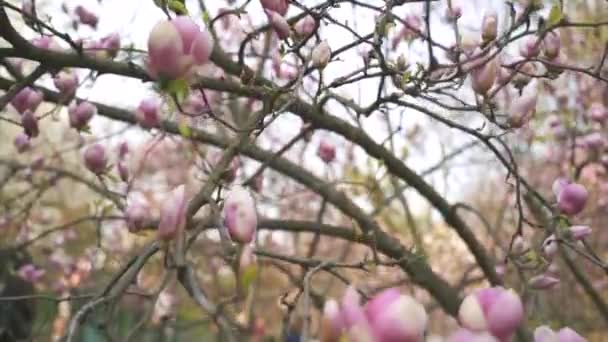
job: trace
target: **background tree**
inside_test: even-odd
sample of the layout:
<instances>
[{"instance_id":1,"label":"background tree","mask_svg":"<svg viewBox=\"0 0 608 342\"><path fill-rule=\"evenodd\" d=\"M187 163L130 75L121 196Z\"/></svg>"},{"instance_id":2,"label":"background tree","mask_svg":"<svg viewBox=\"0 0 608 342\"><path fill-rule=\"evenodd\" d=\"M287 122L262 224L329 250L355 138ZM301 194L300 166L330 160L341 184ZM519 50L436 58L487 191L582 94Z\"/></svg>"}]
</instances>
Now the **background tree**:
<instances>
[{"instance_id":1,"label":"background tree","mask_svg":"<svg viewBox=\"0 0 608 342\"><path fill-rule=\"evenodd\" d=\"M602 224L608 195L605 124L608 118L607 5L602 1L515 1L350 0L150 1L0 1L0 138L0 261L0 337L9 340L167 340L396 341L491 341L602 341L608 319L606 237Z\"/></svg>"}]
</instances>

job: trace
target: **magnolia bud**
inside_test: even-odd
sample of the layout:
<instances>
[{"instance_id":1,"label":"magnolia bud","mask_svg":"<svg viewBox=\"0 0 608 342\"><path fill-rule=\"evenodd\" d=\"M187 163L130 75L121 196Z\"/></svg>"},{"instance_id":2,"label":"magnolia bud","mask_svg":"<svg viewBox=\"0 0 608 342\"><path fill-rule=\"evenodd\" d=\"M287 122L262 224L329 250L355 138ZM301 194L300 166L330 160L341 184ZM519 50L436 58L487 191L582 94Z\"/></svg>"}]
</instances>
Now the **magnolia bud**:
<instances>
[{"instance_id":1,"label":"magnolia bud","mask_svg":"<svg viewBox=\"0 0 608 342\"><path fill-rule=\"evenodd\" d=\"M469 330L461 328L457 331L451 335L449 337L446 342L499 342L499 340L493 336L485 332L473 332Z\"/></svg>"},{"instance_id":2,"label":"magnolia bud","mask_svg":"<svg viewBox=\"0 0 608 342\"><path fill-rule=\"evenodd\" d=\"M34 114L31 110L27 110L22 114L21 119L21 123L24 130L24 133L31 138L36 137L39 135L39 130L38 123L37 119Z\"/></svg>"},{"instance_id":3,"label":"magnolia bud","mask_svg":"<svg viewBox=\"0 0 608 342\"><path fill-rule=\"evenodd\" d=\"M508 339L520 325L523 319L523 305L518 295L511 290L507 290L501 287L495 287L478 290L465 298L460 307L458 316L461 324L466 328L475 331L487 331L499 339Z\"/></svg>"},{"instance_id":4,"label":"magnolia bud","mask_svg":"<svg viewBox=\"0 0 608 342\"><path fill-rule=\"evenodd\" d=\"M516 70L514 75L511 80L511 82L515 87L519 89L525 87L531 80L532 76L536 75L537 68L535 63L531 62L525 62Z\"/></svg>"},{"instance_id":5,"label":"magnolia bud","mask_svg":"<svg viewBox=\"0 0 608 342\"><path fill-rule=\"evenodd\" d=\"M534 58L538 56L540 52L541 41L535 36L529 36L521 40L519 51L522 56L526 58Z\"/></svg>"},{"instance_id":6,"label":"magnolia bud","mask_svg":"<svg viewBox=\"0 0 608 342\"><path fill-rule=\"evenodd\" d=\"M70 124L70 126L78 130L80 130L86 127L90 121L92 117L96 114L97 110L96 106L87 101L76 104L74 101L68 108L68 113Z\"/></svg>"},{"instance_id":7,"label":"magnolia bud","mask_svg":"<svg viewBox=\"0 0 608 342\"><path fill-rule=\"evenodd\" d=\"M555 31L549 31L545 36L543 43L543 51L544 55L547 59L552 60L558 57L560 52L561 42L559 33Z\"/></svg>"},{"instance_id":8,"label":"magnolia bud","mask_svg":"<svg viewBox=\"0 0 608 342\"><path fill-rule=\"evenodd\" d=\"M159 107L157 103L154 99L149 98L141 101L135 113L135 116L139 124L144 128L149 129L160 126L160 120L158 110L159 112Z\"/></svg>"},{"instance_id":9,"label":"magnolia bud","mask_svg":"<svg viewBox=\"0 0 608 342\"><path fill-rule=\"evenodd\" d=\"M75 13L78 17L79 22L85 25L87 25L95 29L97 28L98 20L99 20L97 16L97 15L83 7L83 6L80 5L75 8Z\"/></svg>"},{"instance_id":10,"label":"magnolia bud","mask_svg":"<svg viewBox=\"0 0 608 342\"><path fill-rule=\"evenodd\" d=\"M561 212L566 215L570 216L575 215L581 212L584 208L586 204L588 197L588 193L586 189L581 184L574 183L564 185L559 193L558 200L558 205Z\"/></svg>"},{"instance_id":11,"label":"magnolia bud","mask_svg":"<svg viewBox=\"0 0 608 342\"><path fill-rule=\"evenodd\" d=\"M569 179L565 177L559 177L553 182L552 187L552 191L556 198L559 198L559 195L564 186L565 186L571 183Z\"/></svg>"},{"instance_id":12,"label":"magnolia bud","mask_svg":"<svg viewBox=\"0 0 608 342\"><path fill-rule=\"evenodd\" d=\"M173 239L185 228L188 203L186 196L185 187L184 185L180 185L172 191L164 202L161 208L160 219L157 234L157 238L160 240L168 241Z\"/></svg>"},{"instance_id":13,"label":"magnolia bud","mask_svg":"<svg viewBox=\"0 0 608 342\"><path fill-rule=\"evenodd\" d=\"M266 10L272 11L276 12L282 16L286 15L288 10L289 4L288 0L260 0L262 7Z\"/></svg>"},{"instance_id":14,"label":"magnolia bud","mask_svg":"<svg viewBox=\"0 0 608 342\"><path fill-rule=\"evenodd\" d=\"M298 37L304 38L313 34L316 28L316 22L314 18L310 15L307 15L301 19L295 24L294 29Z\"/></svg>"},{"instance_id":15,"label":"magnolia bud","mask_svg":"<svg viewBox=\"0 0 608 342\"><path fill-rule=\"evenodd\" d=\"M596 102L592 103L587 113L587 115L591 120L602 123L608 116L608 109L600 102Z\"/></svg>"},{"instance_id":16,"label":"magnolia bud","mask_svg":"<svg viewBox=\"0 0 608 342\"><path fill-rule=\"evenodd\" d=\"M592 233L592 229L588 226L584 225L574 225L576 226L571 226L568 231L568 232L570 236L573 240L582 240L587 237Z\"/></svg>"},{"instance_id":17,"label":"magnolia bud","mask_svg":"<svg viewBox=\"0 0 608 342\"><path fill-rule=\"evenodd\" d=\"M77 74L72 72L62 71L55 75L53 79L55 87L58 89L62 96L66 97L73 96L76 92L77 87L79 82Z\"/></svg>"},{"instance_id":18,"label":"magnolia bud","mask_svg":"<svg viewBox=\"0 0 608 342\"><path fill-rule=\"evenodd\" d=\"M322 140L319 144L318 151L317 149L317 154L325 163L329 163L333 161L335 159L336 153L334 145L324 140Z\"/></svg>"},{"instance_id":19,"label":"magnolia bud","mask_svg":"<svg viewBox=\"0 0 608 342\"><path fill-rule=\"evenodd\" d=\"M536 110L537 96L536 90L532 90L530 91L524 91L522 95L511 102L510 107L508 111L508 123L511 127L515 128L519 128L523 126L529 122Z\"/></svg>"},{"instance_id":20,"label":"magnolia bud","mask_svg":"<svg viewBox=\"0 0 608 342\"><path fill-rule=\"evenodd\" d=\"M542 249L543 253L548 259L552 259L554 257L558 250L558 242L555 236L553 234L546 238L542 245Z\"/></svg>"},{"instance_id":21,"label":"magnolia bud","mask_svg":"<svg viewBox=\"0 0 608 342\"><path fill-rule=\"evenodd\" d=\"M458 5L454 5L446 7L445 16L446 21L451 22L453 22L459 19L462 15L462 8Z\"/></svg>"},{"instance_id":22,"label":"magnolia bud","mask_svg":"<svg viewBox=\"0 0 608 342\"><path fill-rule=\"evenodd\" d=\"M118 33L113 33L103 38L101 38L100 43L102 49L106 51L109 57L115 57L120 49L121 45L121 42L120 37Z\"/></svg>"},{"instance_id":23,"label":"magnolia bud","mask_svg":"<svg viewBox=\"0 0 608 342\"><path fill-rule=\"evenodd\" d=\"M95 144L90 146L85 150L84 157L84 162L86 167L92 172L98 175L102 174L106 171L107 163L107 158L106 154L105 149L101 144Z\"/></svg>"},{"instance_id":24,"label":"magnolia bud","mask_svg":"<svg viewBox=\"0 0 608 342\"><path fill-rule=\"evenodd\" d=\"M172 79L176 79L184 76L192 66L193 62L191 57L183 53L183 44L178 29L169 21L161 21L155 25L150 33L148 41L148 60L147 65L149 73L154 77L159 77Z\"/></svg>"},{"instance_id":25,"label":"magnolia bud","mask_svg":"<svg viewBox=\"0 0 608 342\"><path fill-rule=\"evenodd\" d=\"M21 133L16 136L14 143L18 153L22 153L30 149L31 146L30 141L30 137L23 133Z\"/></svg>"},{"instance_id":26,"label":"magnolia bud","mask_svg":"<svg viewBox=\"0 0 608 342\"><path fill-rule=\"evenodd\" d=\"M266 10L266 14L270 23L270 24L275 32L281 40L287 39L290 35L290 28L289 24L285 18L276 12L268 10Z\"/></svg>"},{"instance_id":27,"label":"magnolia bud","mask_svg":"<svg viewBox=\"0 0 608 342\"><path fill-rule=\"evenodd\" d=\"M482 65L478 66L471 70L471 81L473 90L477 93L481 95L485 95L490 89L493 86L497 76L497 63L495 58L494 58Z\"/></svg>"},{"instance_id":28,"label":"magnolia bud","mask_svg":"<svg viewBox=\"0 0 608 342\"><path fill-rule=\"evenodd\" d=\"M190 54L196 63L200 65L208 62L212 52L213 46L212 38L206 29L201 30L201 29L189 16L178 16L171 21L178 31L182 42L183 52L185 54Z\"/></svg>"},{"instance_id":29,"label":"magnolia bud","mask_svg":"<svg viewBox=\"0 0 608 342\"><path fill-rule=\"evenodd\" d=\"M585 136L583 139L583 143L586 148L593 150L597 150L602 148L606 145L606 141L601 133L597 132L596 132Z\"/></svg>"},{"instance_id":30,"label":"magnolia bud","mask_svg":"<svg viewBox=\"0 0 608 342\"><path fill-rule=\"evenodd\" d=\"M565 327L561 329L556 333L550 328L546 326L540 326L535 329L534 334L534 342L586 342L587 340L569 327Z\"/></svg>"},{"instance_id":31,"label":"magnolia bud","mask_svg":"<svg viewBox=\"0 0 608 342\"><path fill-rule=\"evenodd\" d=\"M384 291L376 296L367 303L365 310L366 316L368 320L373 334L378 341L392 341L413 342L422 341L428 319L424 307L413 298L409 296L400 294L398 290L393 288Z\"/></svg>"},{"instance_id":32,"label":"magnolia bud","mask_svg":"<svg viewBox=\"0 0 608 342\"><path fill-rule=\"evenodd\" d=\"M235 187L225 197L223 212L224 224L227 229L231 239L236 242L244 244L249 243L254 240L257 226L257 215L255 202L249 191L241 187Z\"/></svg>"},{"instance_id":33,"label":"magnolia bud","mask_svg":"<svg viewBox=\"0 0 608 342\"><path fill-rule=\"evenodd\" d=\"M126 209L125 213L127 226L129 230L129 232L134 233L146 227L150 222L150 216L149 218L150 209L147 203L143 202L136 202L129 205Z\"/></svg>"},{"instance_id":34,"label":"magnolia bud","mask_svg":"<svg viewBox=\"0 0 608 342\"><path fill-rule=\"evenodd\" d=\"M170 21L165 20L157 23L150 33L148 40L148 54L149 58L147 64L149 73L154 77L174 79L186 76L194 64L200 65L206 63L210 58L213 47L212 39L207 30L201 30L198 25L187 16L179 16Z\"/></svg>"},{"instance_id":35,"label":"magnolia bud","mask_svg":"<svg viewBox=\"0 0 608 342\"><path fill-rule=\"evenodd\" d=\"M550 289L557 285L560 281L559 279L549 275L545 274L541 274L533 277L529 280L528 284L532 289L543 290Z\"/></svg>"},{"instance_id":36,"label":"magnolia bud","mask_svg":"<svg viewBox=\"0 0 608 342\"><path fill-rule=\"evenodd\" d=\"M33 45L38 48L42 49L51 50L58 50L59 48L58 44L50 37L48 36L41 36L43 37L38 37L31 40L32 45Z\"/></svg>"},{"instance_id":37,"label":"magnolia bud","mask_svg":"<svg viewBox=\"0 0 608 342\"><path fill-rule=\"evenodd\" d=\"M481 29L483 41L490 41L494 40L497 36L498 18L497 12L492 10L485 13L482 21L482 25Z\"/></svg>"},{"instance_id":38,"label":"magnolia bud","mask_svg":"<svg viewBox=\"0 0 608 342\"><path fill-rule=\"evenodd\" d=\"M11 100L11 104L19 113L23 114L27 110L35 112L37 108L43 100L43 94L29 87L25 87L18 92Z\"/></svg>"},{"instance_id":39,"label":"magnolia bud","mask_svg":"<svg viewBox=\"0 0 608 342\"><path fill-rule=\"evenodd\" d=\"M311 57L312 61L312 65L313 67L322 69L326 67L329 62L331 58L331 49L328 43L325 40L320 43L313 49Z\"/></svg>"},{"instance_id":40,"label":"magnolia bud","mask_svg":"<svg viewBox=\"0 0 608 342\"><path fill-rule=\"evenodd\" d=\"M35 283L39 281L45 274L45 270L41 269L39 269L34 265L30 263L29 263L20 267L17 271L17 275L24 280L31 283Z\"/></svg>"}]
</instances>

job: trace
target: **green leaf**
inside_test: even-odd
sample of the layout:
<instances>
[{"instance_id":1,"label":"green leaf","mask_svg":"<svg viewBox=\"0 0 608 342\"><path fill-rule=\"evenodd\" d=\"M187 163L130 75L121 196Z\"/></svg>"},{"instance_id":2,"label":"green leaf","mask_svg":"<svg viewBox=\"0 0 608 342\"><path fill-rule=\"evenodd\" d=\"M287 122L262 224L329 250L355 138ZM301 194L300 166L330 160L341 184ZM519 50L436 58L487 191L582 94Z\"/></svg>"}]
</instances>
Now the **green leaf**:
<instances>
[{"instance_id":1,"label":"green leaf","mask_svg":"<svg viewBox=\"0 0 608 342\"><path fill-rule=\"evenodd\" d=\"M192 134L192 132L190 126L185 122L180 122L178 126L178 129L181 135L186 138L190 138Z\"/></svg>"},{"instance_id":2,"label":"green leaf","mask_svg":"<svg viewBox=\"0 0 608 342\"><path fill-rule=\"evenodd\" d=\"M203 22L207 25L209 25L211 19L210 18L209 12L208 11L204 11L202 12L202 16Z\"/></svg>"},{"instance_id":3,"label":"green leaf","mask_svg":"<svg viewBox=\"0 0 608 342\"><path fill-rule=\"evenodd\" d=\"M559 6L558 5L554 5L551 9L549 15L547 19L547 26L549 27L554 26L558 24L562 21L564 17L562 12Z\"/></svg>"},{"instance_id":4,"label":"green leaf","mask_svg":"<svg viewBox=\"0 0 608 342\"><path fill-rule=\"evenodd\" d=\"M181 104L189 93L190 88L188 82L184 79L177 79L175 80L170 80L165 83L167 84L161 85L163 89L172 95L174 95Z\"/></svg>"},{"instance_id":5,"label":"green leaf","mask_svg":"<svg viewBox=\"0 0 608 342\"><path fill-rule=\"evenodd\" d=\"M257 266L255 265L251 265L241 270L242 272L241 283L242 289L248 289L249 287L255 279L257 275Z\"/></svg>"},{"instance_id":6,"label":"green leaf","mask_svg":"<svg viewBox=\"0 0 608 342\"><path fill-rule=\"evenodd\" d=\"M185 4L185 0L169 0L168 3L168 8L175 13L179 15L187 15L188 11Z\"/></svg>"}]
</instances>

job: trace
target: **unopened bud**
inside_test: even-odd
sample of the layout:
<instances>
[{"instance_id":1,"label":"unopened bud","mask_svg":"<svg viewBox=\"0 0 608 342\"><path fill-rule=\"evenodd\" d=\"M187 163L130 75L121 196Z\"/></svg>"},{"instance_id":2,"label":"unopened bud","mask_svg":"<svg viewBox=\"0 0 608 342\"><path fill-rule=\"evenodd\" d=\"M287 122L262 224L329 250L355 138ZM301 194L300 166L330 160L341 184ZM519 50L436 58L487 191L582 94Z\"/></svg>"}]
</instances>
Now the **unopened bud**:
<instances>
[{"instance_id":1,"label":"unopened bud","mask_svg":"<svg viewBox=\"0 0 608 342\"><path fill-rule=\"evenodd\" d=\"M327 41L325 40L320 43L313 49L311 57L312 61L312 65L313 67L322 69L326 67L329 62L331 58L331 49Z\"/></svg>"},{"instance_id":2,"label":"unopened bud","mask_svg":"<svg viewBox=\"0 0 608 342\"><path fill-rule=\"evenodd\" d=\"M180 185L169 194L161 209L160 219L157 234L158 239L161 240L168 241L174 239L179 233L185 229L187 209L188 202L186 196L185 187L184 185Z\"/></svg>"},{"instance_id":3,"label":"unopened bud","mask_svg":"<svg viewBox=\"0 0 608 342\"><path fill-rule=\"evenodd\" d=\"M23 127L24 131L25 134L31 138L36 137L40 134L39 133L38 120L34 114L31 110L27 110L22 114L21 119L21 123Z\"/></svg>"},{"instance_id":4,"label":"unopened bud","mask_svg":"<svg viewBox=\"0 0 608 342\"><path fill-rule=\"evenodd\" d=\"M249 191L241 187L234 187L226 196L223 210L224 224L227 229L231 239L236 242L244 244L249 243L254 239L257 227L257 212L255 202Z\"/></svg>"},{"instance_id":5,"label":"unopened bud","mask_svg":"<svg viewBox=\"0 0 608 342\"><path fill-rule=\"evenodd\" d=\"M90 146L85 150L84 155L84 162L86 167L92 172L98 175L102 174L106 171L107 165L107 157L105 149L101 144L95 144Z\"/></svg>"}]
</instances>

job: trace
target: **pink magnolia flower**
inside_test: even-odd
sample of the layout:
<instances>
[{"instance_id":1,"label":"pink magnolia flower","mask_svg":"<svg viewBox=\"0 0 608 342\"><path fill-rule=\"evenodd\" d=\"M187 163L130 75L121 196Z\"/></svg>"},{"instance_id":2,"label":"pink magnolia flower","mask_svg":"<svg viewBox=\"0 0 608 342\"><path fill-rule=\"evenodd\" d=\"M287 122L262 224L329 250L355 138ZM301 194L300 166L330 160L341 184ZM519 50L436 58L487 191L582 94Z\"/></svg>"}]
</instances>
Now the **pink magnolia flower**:
<instances>
[{"instance_id":1,"label":"pink magnolia flower","mask_svg":"<svg viewBox=\"0 0 608 342\"><path fill-rule=\"evenodd\" d=\"M85 150L84 155L84 162L86 167L92 172L98 175L102 174L106 171L107 163L108 162L106 153L105 148L99 144L95 144L90 146Z\"/></svg>"},{"instance_id":2,"label":"pink magnolia flower","mask_svg":"<svg viewBox=\"0 0 608 342\"><path fill-rule=\"evenodd\" d=\"M452 334L448 337L446 342L501 342L497 338L486 332L475 332L465 329L461 328Z\"/></svg>"},{"instance_id":3,"label":"pink magnolia flower","mask_svg":"<svg viewBox=\"0 0 608 342\"><path fill-rule=\"evenodd\" d=\"M27 110L35 112L37 108L43 100L43 95L40 91L34 90L29 87L25 87L18 92L11 100L11 104L19 113L23 114Z\"/></svg>"},{"instance_id":4,"label":"pink magnolia flower","mask_svg":"<svg viewBox=\"0 0 608 342\"><path fill-rule=\"evenodd\" d=\"M72 102L68 108L68 114L69 118L70 126L78 130L80 130L86 127L92 118L97 112L97 107L89 102L85 101L78 104L76 102Z\"/></svg>"},{"instance_id":5,"label":"pink magnolia flower","mask_svg":"<svg viewBox=\"0 0 608 342\"><path fill-rule=\"evenodd\" d=\"M547 59L552 60L558 57L560 53L561 42L559 33L556 31L549 31L545 36L543 42L543 51L544 55Z\"/></svg>"},{"instance_id":6,"label":"pink magnolia flower","mask_svg":"<svg viewBox=\"0 0 608 342\"><path fill-rule=\"evenodd\" d=\"M550 289L560 283L559 279L551 275L547 274L541 274L531 278L528 282L530 288L538 290L545 290Z\"/></svg>"},{"instance_id":7,"label":"pink magnolia flower","mask_svg":"<svg viewBox=\"0 0 608 342\"><path fill-rule=\"evenodd\" d=\"M460 307L458 316L462 326L470 330L479 332L486 331L492 335L500 339L506 339L510 337L520 325L523 319L523 305L518 295L511 290L507 290L501 287L492 287L478 290L465 298Z\"/></svg>"},{"instance_id":8,"label":"pink magnolia flower","mask_svg":"<svg viewBox=\"0 0 608 342\"><path fill-rule=\"evenodd\" d=\"M459 19L462 15L462 8L460 5L452 4L452 7L448 6L446 9L444 16L446 21L449 22L453 22Z\"/></svg>"},{"instance_id":9,"label":"pink magnolia flower","mask_svg":"<svg viewBox=\"0 0 608 342\"><path fill-rule=\"evenodd\" d=\"M534 342L586 342L586 339L578 334L577 332L568 327L561 328L557 333L550 328L546 326L540 326L535 329L534 334Z\"/></svg>"},{"instance_id":10,"label":"pink magnolia flower","mask_svg":"<svg viewBox=\"0 0 608 342\"><path fill-rule=\"evenodd\" d=\"M306 37L314 33L314 32L316 28L316 21L311 15L307 15L301 19L295 24L294 29L294 30L299 37Z\"/></svg>"},{"instance_id":11,"label":"pink magnolia flower","mask_svg":"<svg viewBox=\"0 0 608 342\"><path fill-rule=\"evenodd\" d=\"M534 58L538 56L540 52L541 42L536 36L529 36L521 40L519 51L520 55L526 58Z\"/></svg>"},{"instance_id":12,"label":"pink magnolia flower","mask_svg":"<svg viewBox=\"0 0 608 342\"><path fill-rule=\"evenodd\" d=\"M336 155L335 146L332 144L324 140L322 140L319 144L318 151L317 149L317 154L325 163L329 163L333 161L335 159Z\"/></svg>"},{"instance_id":13,"label":"pink magnolia flower","mask_svg":"<svg viewBox=\"0 0 608 342\"><path fill-rule=\"evenodd\" d=\"M42 269L37 268L36 266L30 263L31 264L26 264L19 268L17 272L18 276L22 278L24 280L31 283L35 283L37 282L45 275L46 271Z\"/></svg>"},{"instance_id":14,"label":"pink magnolia flower","mask_svg":"<svg viewBox=\"0 0 608 342\"><path fill-rule=\"evenodd\" d=\"M56 50L60 49L57 43L54 39L49 36L40 36L42 37L38 37L31 40L32 45L33 45L38 48L42 49L51 50Z\"/></svg>"},{"instance_id":15,"label":"pink magnolia flower","mask_svg":"<svg viewBox=\"0 0 608 342\"><path fill-rule=\"evenodd\" d=\"M265 10L273 11L277 13L282 16L286 15L289 7L289 3L288 0L260 0L260 2L262 6Z\"/></svg>"},{"instance_id":16,"label":"pink magnolia flower","mask_svg":"<svg viewBox=\"0 0 608 342\"><path fill-rule=\"evenodd\" d=\"M158 22L154 27L150 33L148 41L148 59L147 64L150 75L154 77L173 79L184 77L195 64L201 65L209 61L213 47L212 39L206 29L201 30L200 28L193 20L186 16L180 16L170 21L166 20Z\"/></svg>"},{"instance_id":17,"label":"pink magnolia flower","mask_svg":"<svg viewBox=\"0 0 608 342\"><path fill-rule=\"evenodd\" d=\"M30 137L23 133L19 133L16 137L14 141L14 144L18 152L18 153L22 153L30 149L31 147L30 141Z\"/></svg>"},{"instance_id":18,"label":"pink magnolia flower","mask_svg":"<svg viewBox=\"0 0 608 342\"><path fill-rule=\"evenodd\" d=\"M482 39L485 41L490 41L494 40L497 36L498 18L497 12L492 10L485 13L482 22L481 30L482 34Z\"/></svg>"},{"instance_id":19,"label":"pink magnolia flower","mask_svg":"<svg viewBox=\"0 0 608 342\"><path fill-rule=\"evenodd\" d=\"M23 127L24 131L25 134L31 138L36 137L39 135L39 131L38 120L35 115L31 110L26 110L21 116L21 123Z\"/></svg>"},{"instance_id":20,"label":"pink magnolia flower","mask_svg":"<svg viewBox=\"0 0 608 342\"><path fill-rule=\"evenodd\" d=\"M140 201L129 204L125 211L126 221L129 232L134 233L144 228L149 224L151 220L150 215L150 208L147 202Z\"/></svg>"},{"instance_id":21,"label":"pink magnolia flower","mask_svg":"<svg viewBox=\"0 0 608 342\"><path fill-rule=\"evenodd\" d=\"M581 212L584 208L586 204L589 195L585 187L579 184L575 183L571 183L563 186L559 192L558 199L558 205L561 212L566 215L571 216L575 215Z\"/></svg>"},{"instance_id":22,"label":"pink magnolia flower","mask_svg":"<svg viewBox=\"0 0 608 342\"><path fill-rule=\"evenodd\" d=\"M476 67L471 70L471 82L473 90L478 94L484 95L491 89L495 82L497 75L498 68L496 59L494 58L481 65Z\"/></svg>"},{"instance_id":23,"label":"pink magnolia flower","mask_svg":"<svg viewBox=\"0 0 608 342\"><path fill-rule=\"evenodd\" d=\"M410 41L418 37L422 29L422 21L420 16L414 15L407 15L404 19L404 25L397 35L393 38L392 43L392 48L394 49L403 41Z\"/></svg>"},{"instance_id":24,"label":"pink magnolia flower","mask_svg":"<svg viewBox=\"0 0 608 342\"><path fill-rule=\"evenodd\" d=\"M87 25L94 29L96 29L98 24L99 19L97 15L80 5L75 8L75 13L78 18L79 22L83 24L83 25Z\"/></svg>"},{"instance_id":25,"label":"pink magnolia flower","mask_svg":"<svg viewBox=\"0 0 608 342\"><path fill-rule=\"evenodd\" d=\"M183 184L173 190L165 201L161 209L159 225L158 226L157 236L159 240L169 241L173 239L185 228L187 217L186 218L188 203L186 196L185 187Z\"/></svg>"},{"instance_id":26,"label":"pink magnolia flower","mask_svg":"<svg viewBox=\"0 0 608 342\"><path fill-rule=\"evenodd\" d=\"M510 126L516 128L520 128L529 122L536 110L537 99L538 97L537 93L535 89L527 91L524 91L522 95L516 98L510 103L510 107L508 110L508 122Z\"/></svg>"},{"instance_id":27,"label":"pink magnolia flower","mask_svg":"<svg viewBox=\"0 0 608 342\"><path fill-rule=\"evenodd\" d=\"M590 227L586 225L574 225L576 226L571 226L568 231L568 232L570 236L573 240L582 240L591 235L592 231L591 227Z\"/></svg>"},{"instance_id":28,"label":"pink magnolia flower","mask_svg":"<svg viewBox=\"0 0 608 342\"><path fill-rule=\"evenodd\" d=\"M64 97L73 96L76 92L77 87L79 82L77 74L73 72L65 71L61 71L56 74L53 80L55 86Z\"/></svg>"},{"instance_id":29,"label":"pink magnolia flower","mask_svg":"<svg viewBox=\"0 0 608 342\"><path fill-rule=\"evenodd\" d=\"M424 307L413 298L406 295L402 295L397 289L393 288L384 291L377 295L366 304L365 311L372 333L376 341L389 342L414 342L423 341L423 337L426 327L428 319Z\"/></svg>"},{"instance_id":30,"label":"pink magnolia flower","mask_svg":"<svg viewBox=\"0 0 608 342\"><path fill-rule=\"evenodd\" d=\"M105 37L101 38L100 42L101 48L105 50L108 54L111 57L115 57L120 49L121 45L121 42L120 37L118 33L112 33Z\"/></svg>"},{"instance_id":31,"label":"pink magnolia flower","mask_svg":"<svg viewBox=\"0 0 608 342\"><path fill-rule=\"evenodd\" d=\"M149 98L141 101L136 111L135 112L135 116L139 124L144 128L148 129L158 127L160 126L159 108L158 104L155 99Z\"/></svg>"},{"instance_id":32,"label":"pink magnolia flower","mask_svg":"<svg viewBox=\"0 0 608 342\"><path fill-rule=\"evenodd\" d=\"M242 187L235 187L225 196L223 211L224 224L227 229L231 239L236 242L244 244L250 243L254 239L257 227L257 212L255 202L249 191Z\"/></svg>"},{"instance_id":33,"label":"pink magnolia flower","mask_svg":"<svg viewBox=\"0 0 608 342\"><path fill-rule=\"evenodd\" d=\"M601 122L605 121L606 118L608 118L608 110L602 103L598 102L593 102L595 103L592 103L587 113L586 113L588 117L592 120L597 122Z\"/></svg>"},{"instance_id":34,"label":"pink magnolia flower","mask_svg":"<svg viewBox=\"0 0 608 342\"><path fill-rule=\"evenodd\" d=\"M285 18L276 12L268 10L266 10L266 14L271 25L273 29L279 38L279 39L283 40L289 38L291 31L289 24Z\"/></svg>"}]
</instances>

